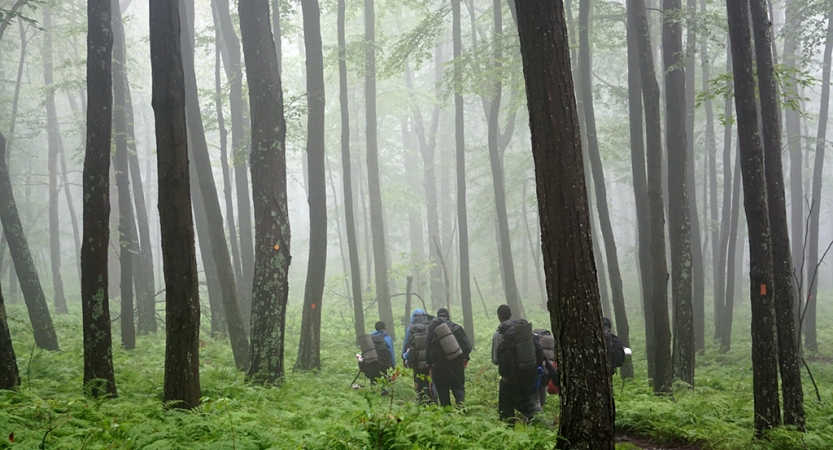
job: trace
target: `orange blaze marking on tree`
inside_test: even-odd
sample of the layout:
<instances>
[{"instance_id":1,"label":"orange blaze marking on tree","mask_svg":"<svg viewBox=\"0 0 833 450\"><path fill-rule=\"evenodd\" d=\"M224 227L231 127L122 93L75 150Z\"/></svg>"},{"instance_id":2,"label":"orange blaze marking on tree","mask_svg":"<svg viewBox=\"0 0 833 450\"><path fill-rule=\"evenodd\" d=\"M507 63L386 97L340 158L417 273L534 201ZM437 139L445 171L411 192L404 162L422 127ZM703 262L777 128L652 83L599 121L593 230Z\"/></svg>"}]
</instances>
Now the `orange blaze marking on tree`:
<instances>
[{"instance_id":1,"label":"orange blaze marking on tree","mask_svg":"<svg viewBox=\"0 0 833 450\"><path fill-rule=\"evenodd\" d=\"M316 304L314 303L311 304L311 309L315 310L316 308Z\"/></svg>"},{"instance_id":2,"label":"orange blaze marking on tree","mask_svg":"<svg viewBox=\"0 0 833 450\"><path fill-rule=\"evenodd\" d=\"M276 251L280 250L280 246L279 244L275 244L274 247L274 248Z\"/></svg>"},{"instance_id":3,"label":"orange blaze marking on tree","mask_svg":"<svg viewBox=\"0 0 833 450\"><path fill-rule=\"evenodd\" d=\"M765 284L761 284L760 291L760 295L766 295L767 289Z\"/></svg>"}]
</instances>

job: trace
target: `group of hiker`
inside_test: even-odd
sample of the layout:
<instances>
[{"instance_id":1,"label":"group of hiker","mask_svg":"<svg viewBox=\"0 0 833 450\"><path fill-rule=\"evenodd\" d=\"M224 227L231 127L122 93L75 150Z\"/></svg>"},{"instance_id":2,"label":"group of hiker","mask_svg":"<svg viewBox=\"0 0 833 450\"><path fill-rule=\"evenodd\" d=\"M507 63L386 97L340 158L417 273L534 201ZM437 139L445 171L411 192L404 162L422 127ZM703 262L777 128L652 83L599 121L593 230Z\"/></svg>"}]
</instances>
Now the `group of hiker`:
<instances>
[{"instance_id":1,"label":"group of hiker","mask_svg":"<svg viewBox=\"0 0 833 450\"><path fill-rule=\"evenodd\" d=\"M500 323L492 338L491 361L497 367L500 375L498 405L500 420L513 420L518 412L524 420L533 420L542 410L548 395L558 393L558 375L555 360L555 339L547 329L533 329L531 323L523 319L513 320L510 307L502 304L497 310L497 317ZM433 317L418 307L412 312L400 353L405 367L412 369L415 392L420 403L438 403L442 406L450 406L452 395L458 407L465 402L465 372L473 346L463 327L453 322L447 309L441 307ZM390 379L390 370L397 365L392 339L387 333L385 322L376 322L374 333L360 337L361 354L357 354L360 370L374 383L380 379ZM604 318L606 342L610 359L611 376L624 361L624 347L619 339L612 333L609 319ZM387 390L383 388L382 395L388 395Z\"/></svg>"}]
</instances>

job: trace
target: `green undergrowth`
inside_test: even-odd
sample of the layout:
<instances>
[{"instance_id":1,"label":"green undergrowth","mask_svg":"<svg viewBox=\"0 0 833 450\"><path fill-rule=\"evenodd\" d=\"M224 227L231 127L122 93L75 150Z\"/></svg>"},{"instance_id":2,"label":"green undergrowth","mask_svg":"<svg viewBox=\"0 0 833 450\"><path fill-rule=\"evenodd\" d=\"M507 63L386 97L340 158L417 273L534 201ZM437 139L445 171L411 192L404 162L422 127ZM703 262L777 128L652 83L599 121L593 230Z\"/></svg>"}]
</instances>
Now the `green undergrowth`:
<instances>
[{"instance_id":1,"label":"green undergrowth","mask_svg":"<svg viewBox=\"0 0 833 450\"><path fill-rule=\"evenodd\" d=\"M547 424L511 428L497 421L497 371L489 361L489 342L496 323L481 310L476 318L476 345L467 373L467 405L460 409L417 406L410 375L406 372L389 386L393 395L384 397L361 376L358 381L364 388L352 389L349 384L357 372L351 326L337 308L324 312L322 336L322 372L292 372L300 323L300 310L290 307L287 326L286 360L290 370L280 387L258 386L246 383L243 374L233 369L233 358L226 340L203 332L201 354L202 407L190 412L166 410L161 403L165 344L163 332L138 338L136 349L129 352L119 348L118 322L114 322L114 361L119 398L102 400L82 396L83 365L80 308L73 308L69 316L55 316L62 352L45 352L34 348L24 307L18 304L9 306L9 316L23 384L18 392L0 392L0 448L33 449L168 449L191 448L222 449L431 449L553 449L557 439L556 427ZM698 362L695 389L678 386L671 397L655 397L645 376L644 349L634 344L636 379L624 381L614 377L618 430L659 442L697 442L714 449L833 449L833 379L827 346L808 360L821 391L823 402L817 402L809 378L804 377L809 432L804 435L780 429L769 433L765 441L753 441L751 373L747 327L738 326L735 348L725 355L710 348ZM558 414L558 399L552 396L545 408L545 417L552 421ZM820 343L830 342L829 329L820 329ZM631 336L645 335L634 318ZM546 323L545 313L533 313L534 323ZM619 448L636 448L628 444L620 444Z\"/></svg>"}]
</instances>

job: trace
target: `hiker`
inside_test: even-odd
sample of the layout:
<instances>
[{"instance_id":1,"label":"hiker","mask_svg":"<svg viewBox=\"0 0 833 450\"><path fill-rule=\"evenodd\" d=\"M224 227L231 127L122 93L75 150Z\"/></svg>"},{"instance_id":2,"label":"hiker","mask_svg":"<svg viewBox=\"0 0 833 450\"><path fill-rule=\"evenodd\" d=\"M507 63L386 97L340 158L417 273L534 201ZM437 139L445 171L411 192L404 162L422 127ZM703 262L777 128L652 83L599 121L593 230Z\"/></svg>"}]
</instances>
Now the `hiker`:
<instances>
[{"instance_id":1,"label":"hiker","mask_svg":"<svg viewBox=\"0 0 833 450\"><path fill-rule=\"evenodd\" d=\"M612 377L618 368L623 366L630 351L616 335L612 333L612 324L609 318L603 317L603 321L606 347L607 349L610 374Z\"/></svg>"},{"instance_id":2,"label":"hiker","mask_svg":"<svg viewBox=\"0 0 833 450\"><path fill-rule=\"evenodd\" d=\"M498 366L501 377L499 384L499 414L501 420L508 421L515 417L515 410L521 413L527 421L534 420L536 416L542 412L539 395L540 370L545 361L541 346L534 338L532 331L532 324L523 319L511 320L511 310L508 305L501 305L496 312L501 323L493 336L492 349L492 362Z\"/></svg>"},{"instance_id":3,"label":"hiker","mask_svg":"<svg viewBox=\"0 0 833 450\"><path fill-rule=\"evenodd\" d=\"M366 375L371 381L371 385L375 385L377 379L386 377L388 371L395 366L395 357L392 340L386 331L386 326L384 322L378 321L375 325L375 332L369 335L364 335L360 337L360 342L362 354L357 356L360 371ZM388 391L384 388L381 395L386 395Z\"/></svg>"},{"instance_id":4,"label":"hiker","mask_svg":"<svg viewBox=\"0 0 833 450\"><path fill-rule=\"evenodd\" d=\"M555 341L551 331L544 329L537 329L533 331L535 340L539 343L544 357L543 372L540 377L539 396L540 404L542 408L545 406L548 394L558 394L559 390L557 366L555 362Z\"/></svg>"},{"instance_id":5,"label":"hiker","mask_svg":"<svg viewBox=\"0 0 833 450\"><path fill-rule=\"evenodd\" d=\"M453 395L458 406L463 404L465 397L465 369L467 365L472 347L464 329L459 325L452 322L447 309L442 308L437 311L437 316L428 324L427 353L427 363L431 371L431 379L434 384L439 402L442 406L449 406L451 402L449 389Z\"/></svg>"},{"instance_id":6,"label":"hiker","mask_svg":"<svg viewBox=\"0 0 833 450\"><path fill-rule=\"evenodd\" d=\"M405 366L413 369L414 373L414 388L417 394L417 400L419 403L426 404L432 401L432 395L430 383L430 375L427 360L427 345L429 316L422 309L418 308L413 311L411 316L410 325L406 331L405 339L402 356Z\"/></svg>"}]
</instances>

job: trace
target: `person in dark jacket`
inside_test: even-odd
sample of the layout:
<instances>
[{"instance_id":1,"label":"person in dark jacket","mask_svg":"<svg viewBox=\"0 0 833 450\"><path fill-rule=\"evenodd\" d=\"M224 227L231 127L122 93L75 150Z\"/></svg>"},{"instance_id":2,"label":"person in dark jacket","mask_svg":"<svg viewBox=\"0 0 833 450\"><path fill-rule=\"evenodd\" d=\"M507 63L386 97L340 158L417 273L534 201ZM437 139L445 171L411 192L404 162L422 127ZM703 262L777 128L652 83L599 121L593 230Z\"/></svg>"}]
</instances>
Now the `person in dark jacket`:
<instances>
[{"instance_id":1,"label":"person in dark jacket","mask_svg":"<svg viewBox=\"0 0 833 450\"><path fill-rule=\"evenodd\" d=\"M402 355L405 366L413 369L414 375L414 388L417 394L417 401L421 403L426 404L433 401L433 397L430 385L430 374L427 363L427 327L430 319L423 309L418 308L413 311L411 316L410 325L407 329Z\"/></svg>"},{"instance_id":2,"label":"person in dark jacket","mask_svg":"<svg viewBox=\"0 0 833 450\"><path fill-rule=\"evenodd\" d=\"M509 421L514 419L516 410L522 414L528 421L534 420L542 411L538 388L535 384L535 377L526 377L522 379L513 379L507 375L502 375L499 384L499 395L498 404L500 420ZM499 366L501 374L510 373L511 369L502 366L501 363L507 364L506 360L501 361L501 351L507 351L499 347L504 335L514 327L514 323L511 319L511 310L508 305L501 305L497 311L498 318L501 323L493 336L492 347L492 362ZM539 367L545 365L545 360L539 344L535 343L536 361Z\"/></svg>"},{"instance_id":3,"label":"person in dark jacket","mask_svg":"<svg viewBox=\"0 0 833 450\"><path fill-rule=\"evenodd\" d=\"M465 400L465 369L467 365L472 347L471 343L462 327L452 322L447 309L442 308L437 311L437 316L428 324L428 342L427 361L431 370L432 380L434 384L439 402L443 407L451 404L451 394L453 394L457 405L462 405ZM458 356L448 359L436 333L436 328L443 323L452 331L461 351Z\"/></svg>"}]
</instances>

